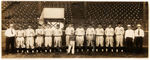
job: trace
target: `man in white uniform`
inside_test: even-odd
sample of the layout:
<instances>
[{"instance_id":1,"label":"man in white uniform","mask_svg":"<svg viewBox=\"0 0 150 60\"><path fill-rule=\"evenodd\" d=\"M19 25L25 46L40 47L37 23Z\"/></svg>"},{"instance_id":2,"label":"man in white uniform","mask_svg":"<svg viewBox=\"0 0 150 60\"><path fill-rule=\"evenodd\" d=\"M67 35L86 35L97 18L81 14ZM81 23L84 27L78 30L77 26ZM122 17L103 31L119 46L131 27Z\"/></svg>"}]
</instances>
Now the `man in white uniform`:
<instances>
[{"instance_id":1,"label":"man in white uniform","mask_svg":"<svg viewBox=\"0 0 150 60\"><path fill-rule=\"evenodd\" d=\"M137 51L137 52L141 52L142 50L143 41L144 35L144 31L145 30L141 29L141 25L139 24L137 24L137 29L135 31L135 47Z\"/></svg>"},{"instance_id":2,"label":"man in white uniform","mask_svg":"<svg viewBox=\"0 0 150 60\"><path fill-rule=\"evenodd\" d=\"M47 25L45 31L44 29L45 39L45 49L46 47L45 51L46 53L48 49L50 53L51 52L52 44L52 37L53 31L50 25Z\"/></svg>"},{"instance_id":3,"label":"man in white uniform","mask_svg":"<svg viewBox=\"0 0 150 60\"><path fill-rule=\"evenodd\" d=\"M58 26L57 24L56 29L54 29L54 46L55 48L59 49L59 50L61 53L61 49L58 48L62 47L61 46L62 38L61 39L62 35L62 29L61 29L59 24Z\"/></svg>"},{"instance_id":4,"label":"man in white uniform","mask_svg":"<svg viewBox=\"0 0 150 60\"><path fill-rule=\"evenodd\" d=\"M72 32L74 32L74 27L73 29L72 24L68 24L70 25L66 28L65 32L66 36L66 46L68 46L68 45L70 41L69 41L71 33Z\"/></svg>"},{"instance_id":5,"label":"man in white uniform","mask_svg":"<svg viewBox=\"0 0 150 60\"><path fill-rule=\"evenodd\" d=\"M70 50L73 55L75 52L75 35L73 30L69 32L72 33L68 36L70 36L69 39L69 43L67 53L68 55L70 53Z\"/></svg>"},{"instance_id":6,"label":"man in white uniform","mask_svg":"<svg viewBox=\"0 0 150 60\"><path fill-rule=\"evenodd\" d=\"M98 25L98 28L95 29L96 35L96 45L98 48L100 44L101 48L104 46L104 36L103 38L104 34L104 30L101 25ZM104 51L102 48L102 53ZM98 51L98 49L95 50Z\"/></svg>"},{"instance_id":7,"label":"man in white uniform","mask_svg":"<svg viewBox=\"0 0 150 60\"><path fill-rule=\"evenodd\" d=\"M105 32L106 38L106 42L105 40L106 44L106 47L107 47L109 47L110 44L110 47L114 47L113 46L114 39L113 38L114 34L114 30L110 24L106 29ZM108 50L107 48L106 48L106 53ZM113 52L113 49L110 50Z\"/></svg>"},{"instance_id":8,"label":"man in white uniform","mask_svg":"<svg viewBox=\"0 0 150 60\"><path fill-rule=\"evenodd\" d=\"M23 50L25 47L25 43L24 45L25 41L24 42L25 38L24 40L25 35L25 31L20 27L19 26L19 30L16 31L16 43L17 53L22 52L22 54L24 50Z\"/></svg>"},{"instance_id":9,"label":"man in white uniform","mask_svg":"<svg viewBox=\"0 0 150 60\"><path fill-rule=\"evenodd\" d=\"M94 47L94 36L95 36L95 31L94 28L92 26L89 26L86 31L87 46L91 48L91 47ZM94 51L94 48L91 50ZM89 49L86 50L89 51ZM90 47L90 46L92 46Z\"/></svg>"},{"instance_id":10,"label":"man in white uniform","mask_svg":"<svg viewBox=\"0 0 150 60\"><path fill-rule=\"evenodd\" d=\"M127 25L127 29L128 28L125 32L126 47L127 51L128 52L132 52L133 45L134 39L135 38L134 35L134 30L131 29L131 25Z\"/></svg>"},{"instance_id":11,"label":"man in white uniform","mask_svg":"<svg viewBox=\"0 0 150 60\"><path fill-rule=\"evenodd\" d=\"M35 31L30 27L32 26L28 26L28 28L25 32L26 38L26 45L27 51L25 52L29 53L29 48L31 48L33 54L34 52L33 48L34 50L34 41Z\"/></svg>"},{"instance_id":12,"label":"man in white uniform","mask_svg":"<svg viewBox=\"0 0 150 60\"><path fill-rule=\"evenodd\" d=\"M42 26L38 26L38 29L36 29L36 37L35 41L36 47L36 49L37 47L36 52L43 52L41 51L42 47L43 41L44 30Z\"/></svg>"},{"instance_id":13,"label":"man in white uniform","mask_svg":"<svg viewBox=\"0 0 150 60\"><path fill-rule=\"evenodd\" d=\"M120 47L123 47L123 41L124 29L119 22L118 25L115 29L116 39L116 45L117 49L116 47L116 52L118 52L118 48L120 44ZM123 52L123 49L121 49L121 52Z\"/></svg>"},{"instance_id":14,"label":"man in white uniform","mask_svg":"<svg viewBox=\"0 0 150 60\"><path fill-rule=\"evenodd\" d=\"M83 49L81 49L81 47L83 47L83 43L84 43L84 35L85 35L85 31L84 28L81 25L76 29L75 34L76 35L76 45L79 49L76 50L79 51L79 49L81 49L83 51ZM79 47L80 47L80 48Z\"/></svg>"}]
</instances>

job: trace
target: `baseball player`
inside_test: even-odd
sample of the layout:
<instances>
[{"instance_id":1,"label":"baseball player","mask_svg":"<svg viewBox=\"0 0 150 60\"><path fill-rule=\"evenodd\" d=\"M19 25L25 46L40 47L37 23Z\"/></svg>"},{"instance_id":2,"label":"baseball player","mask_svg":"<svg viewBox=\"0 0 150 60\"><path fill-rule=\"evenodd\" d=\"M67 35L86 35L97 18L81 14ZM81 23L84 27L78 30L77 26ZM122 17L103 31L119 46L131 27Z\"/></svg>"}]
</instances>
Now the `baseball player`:
<instances>
[{"instance_id":1,"label":"baseball player","mask_svg":"<svg viewBox=\"0 0 150 60\"><path fill-rule=\"evenodd\" d=\"M89 26L86 31L87 46L90 47L90 46L93 47L94 45L94 39L95 31L93 27L91 26ZM94 48L91 50L94 51ZM86 50L89 51L89 49Z\"/></svg>"},{"instance_id":2,"label":"baseball player","mask_svg":"<svg viewBox=\"0 0 150 60\"><path fill-rule=\"evenodd\" d=\"M73 29L72 24L68 24L70 25L66 28L65 32L66 36L66 45L67 47L70 41L69 40L72 30L74 33L74 27Z\"/></svg>"},{"instance_id":3,"label":"baseball player","mask_svg":"<svg viewBox=\"0 0 150 60\"><path fill-rule=\"evenodd\" d=\"M62 28L61 30L59 23L56 27L56 29L54 31L54 47L59 49L61 47L62 37L61 39L62 33ZM59 51L61 52L61 48Z\"/></svg>"},{"instance_id":4,"label":"baseball player","mask_svg":"<svg viewBox=\"0 0 150 60\"><path fill-rule=\"evenodd\" d=\"M26 48L27 48L26 52L29 53L29 48L31 48L33 54L34 52L33 48L34 50L34 41L35 31L30 27L32 26L28 26L28 28L25 32L26 38Z\"/></svg>"},{"instance_id":5,"label":"baseball player","mask_svg":"<svg viewBox=\"0 0 150 60\"><path fill-rule=\"evenodd\" d=\"M131 25L127 25L127 29L128 28L125 32L126 47L127 51L127 52L131 52L132 48L133 48L134 36L134 30L131 29Z\"/></svg>"},{"instance_id":6,"label":"baseball player","mask_svg":"<svg viewBox=\"0 0 150 60\"><path fill-rule=\"evenodd\" d=\"M25 48L24 39L25 35L25 31L22 29L21 28L21 27L18 28L20 29L16 31L16 44L17 52L18 54L21 50L22 54L24 51L23 49Z\"/></svg>"},{"instance_id":7,"label":"baseball player","mask_svg":"<svg viewBox=\"0 0 150 60\"><path fill-rule=\"evenodd\" d=\"M109 47L109 44L111 48L112 46L113 48L113 43L114 41L113 37L114 33L114 30L110 24L105 30L106 40L106 46L107 47ZM107 53L108 49L106 48L106 51ZM110 50L113 52L113 49Z\"/></svg>"},{"instance_id":8,"label":"baseball player","mask_svg":"<svg viewBox=\"0 0 150 60\"><path fill-rule=\"evenodd\" d=\"M42 26L38 26L38 30L37 28L35 32L36 32L36 37L35 41L36 47L36 52L41 52L42 47L41 49L43 42L43 40L44 30Z\"/></svg>"},{"instance_id":9,"label":"baseball player","mask_svg":"<svg viewBox=\"0 0 150 60\"><path fill-rule=\"evenodd\" d=\"M115 29L116 39L116 47L118 47L119 47L119 44L121 48L122 46L123 48L123 41L124 29L119 22L118 25ZM118 49L116 48L116 53L117 51L118 53ZM123 49L120 51L123 52Z\"/></svg>"},{"instance_id":10,"label":"baseball player","mask_svg":"<svg viewBox=\"0 0 150 60\"><path fill-rule=\"evenodd\" d=\"M46 53L48 49L50 53L51 51L51 49L50 49L52 46L52 40L53 28L52 30L51 26L47 25L45 31L44 29L45 39L45 49L46 47L45 51Z\"/></svg>"},{"instance_id":11,"label":"baseball player","mask_svg":"<svg viewBox=\"0 0 150 60\"><path fill-rule=\"evenodd\" d=\"M79 47L83 47L84 39L85 32L84 28L80 25L76 30L75 32L76 38L76 46ZM79 51L78 48L77 51ZM81 49L82 51L84 50L82 49Z\"/></svg>"},{"instance_id":12,"label":"baseball player","mask_svg":"<svg viewBox=\"0 0 150 60\"><path fill-rule=\"evenodd\" d=\"M72 33L68 36L70 36L69 39L69 43L68 47L67 54L69 54L71 50L72 54L76 53L75 52L75 39L74 30L73 30L69 32Z\"/></svg>"},{"instance_id":13,"label":"baseball player","mask_svg":"<svg viewBox=\"0 0 150 60\"><path fill-rule=\"evenodd\" d=\"M137 24L137 29L135 31L135 47L137 50L137 52L140 52L142 48L144 35L144 31L145 30L141 29L141 25L139 24Z\"/></svg>"},{"instance_id":14,"label":"baseball player","mask_svg":"<svg viewBox=\"0 0 150 60\"><path fill-rule=\"evenodd\" d=\"M104 36L103 38L104 34L104 30L101 25L98 25L98 28L95 29L96 34L95 32L96 36L96 46L99 47L99 44L102 48L104 45ZM95 50L98 51L98 49ZM102 51L104 51L103 48Z\"/></svg>"}]
</instances>

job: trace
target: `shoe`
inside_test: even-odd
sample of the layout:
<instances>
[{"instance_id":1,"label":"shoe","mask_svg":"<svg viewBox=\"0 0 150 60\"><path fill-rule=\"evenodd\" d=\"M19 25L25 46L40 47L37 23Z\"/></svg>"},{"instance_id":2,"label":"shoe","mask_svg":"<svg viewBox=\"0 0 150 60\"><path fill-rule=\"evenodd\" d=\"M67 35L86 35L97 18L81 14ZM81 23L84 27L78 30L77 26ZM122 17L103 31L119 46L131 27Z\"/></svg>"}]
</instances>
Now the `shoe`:
<instances>
[{"instance_id":1,"label":"shoe","mask_svg":"<svg viewBox=\"0 0 150 60\"><path fill-rule=\"evenodd\" d=\"M29 53L28 49L26 52Z\"/></svg>"},{"instance_id":2,"label":"shoe","mask_svg":"<svg viewBox=\"0 0 150 60\"><path fill-rule=\"evenodd\" d=\"M51 52L51 49L48 51Z\"/></svg>"},{"instance_id":3,"label":"shoe","mask_svg":"<svg viewBox=\"0 0 150 60\"><path fill-rule=\"evenodd\" d=\"M32 50L32 53L34 53L34 50Z\"/></svg>"},{"instance_id":4,"label":"shoe","mask_svg":"<svg viewBox=\"0 0 150 60\"><path fill-rule=\"evenodd\" d=\"M86 50L89 51L89 49Z\"/></svg>"},{"instance_id":5,"label":"shoe","mask_svg":"<svg viewBox=\"0 0 150 60\"><path fill-rule=\"evenodd\" d=\"M83 48L81 51L83 52Z\"/></svg>"},{"instance_id":6,"label":"shoe","mask_svg":"<svg viewBox=\"0 0 150 60\"><path fill-rule=\"evenodd\" d=\"M38 53L38 50L35 51Z\"/></svg>"},{"instance_id":7,"label":"shoe","mask_svg":"<svg viewBox=\"0 0 150 60\"><path fill-rule=\"evenodd\" d=\"M17 53L19 53L19 50L17 50Z\"/></svg>"},{"instance_id":8,"label":"shoe","mask_svg":"<svg viewBox=\"0 0 150 60\"><path fill-rule=\"evenodd\" d=\"M60 51L61 52L62 52L61 48Z\"/></svg>"}]
</instances>

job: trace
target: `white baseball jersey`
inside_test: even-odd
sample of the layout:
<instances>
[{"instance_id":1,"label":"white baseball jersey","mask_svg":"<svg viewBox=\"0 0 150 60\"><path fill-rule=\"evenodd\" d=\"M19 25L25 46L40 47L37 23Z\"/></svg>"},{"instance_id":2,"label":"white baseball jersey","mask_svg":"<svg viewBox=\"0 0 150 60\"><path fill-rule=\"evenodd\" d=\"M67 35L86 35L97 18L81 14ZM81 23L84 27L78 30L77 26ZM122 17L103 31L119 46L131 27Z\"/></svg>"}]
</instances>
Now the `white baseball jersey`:
<instances>
[{"instance_id":1,"label":"white baseball jersey","mask_svg":"<svg viewBox=\"0 0 150 60\"><path fill-rule=\"evenodd\" d=\"M104 29L102 28L97 28L95 29L96 35L104 35Z\"/></svg>"},{"instance_id":2,"label":"white baseball jersey","mask_svg":"<svg viewBox=\"0 0 150 60\"><path fill-rule=\"evenodd\" d=\"M52 45L52 41L53 29L51 28L47 28L44 30L45 34L44 32L45 36L45 47L49 46L50 48Z\"/></svg>"},{"instance_id":3,"label":"white baseball jersey","mask_svg":"<svg viewBox=\"0 0 150 60\"><path fill-rule=\"evenodd\" d=\"M114 29L112 28L106 28L105 33L106 36L113 36L114 34Z\"/></svg>"},{"instance_id":4,"label":"white baseball jersey","mask_svg":"<svg viewBox=\"0 0 150 60\"><path fill-rule=\"evenodd\" d=\"M74 28L72 27L67 27L65 31L66 36L67 35L71 35L71 32L74 32Z\"/></svg>"},{"instance_id":5,"label":"white baseball jersey","mask_svg":"<svg viewBox=\"0 0 150 60\"><path fill-rule=\"evenodd\" d=\"M115 30L115 34L118 35L123 35L124 33L124 28L122 27L116 27Z\"/></svg>"},{"instance_id":6,"label":"white baseball jersey","mask_svg":"<svg viewBox=\"0 0 150 60\"><path fill-rule=\"evenodd\" d=\"M87 28L86 33L86 35L90 34L88 35L94 35L95 33L95 32L94 28Z\"/></svg>"},{"instance_id":7,"label":"white baseball jersey","mask_svg":"<svg viewBox=\"0 0 150 60\"><path fill-rule=\"evenodd\" d=\"M76 35L85 35L85 31L84 28L77 28L75 34Z\"/></svg>"}]
</instances>

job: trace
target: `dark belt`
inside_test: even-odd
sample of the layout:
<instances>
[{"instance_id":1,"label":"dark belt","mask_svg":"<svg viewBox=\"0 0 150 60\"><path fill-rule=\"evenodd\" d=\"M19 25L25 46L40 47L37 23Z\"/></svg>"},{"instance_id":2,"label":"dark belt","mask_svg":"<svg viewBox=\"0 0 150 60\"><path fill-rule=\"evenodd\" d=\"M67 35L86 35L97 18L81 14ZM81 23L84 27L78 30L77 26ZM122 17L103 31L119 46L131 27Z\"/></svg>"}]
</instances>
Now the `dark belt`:
<instances>
[{"instance_id":1,"label":"dark belt","mask_svg":"<svg viewBox=\"0 0 150 60\"><path fill-rule=\"evenodd\" d=\"M53 37L50 35L46 35L48 36L44 36L47 37Z\"/></svg>"},{"instance_id":2,"label":"dark belt","mask_svg":"<svg viewBox=\"0 0 150 60\"><path fill-rule=\"evenodd\" d=\"M29 37L35 37L33 36L26 36Z\"/></svg>"},{"instance_id":3,"label":"dark belt","mask_svg":"<svg viewBox=\"0 0 150 60\"><path fill-rule=\"evenodd\" d=\"M115 34L118 35L123 35L121 34Z\"/></svg>"},{"instance_id":4,"label":"dark belt","mask_svg":"<svg viewBox=\"0 0 150 60\"><path fill-rule=\"evenodd\" d=\"M102 35L95 35L98 36L104 36Z\"/></svg>"},{"instance_id":5,"label":"dark belt","mask_svg":"<svg viewBox=\"0 0 150 60\"><path fill-rule=\"evenodd\" d=\"M19 37L24 37L22 36L16 36Z\"/></svg>"},{"instance_id":6,"label":"dark belt","mask_svg":"<svg viewBox=\"0 0 150 60\"><path fill-rule=\"evenodd\" d=\"M108 37L114 37L111 35L107 35L109 36L105 36Z\"/></svg>"},{"instance_id":7,"label":"dark belt","mask_svg":"<svg viewBox=\"0 0 150 60\"><path fill-rule=\"evenodd\" d=\"M53 36L56 37L62 37L60 36Z\"/></svg>"},{"instance_id":8,"label":"dark belt","mask_svg":"<svg viewBox=\"0 0 150 60\"><path fill-rule=\"evenodd\" d=\"M80 37L84 35L78 35L76 36L80 36Z\"/></svg>"}]
</instances>

